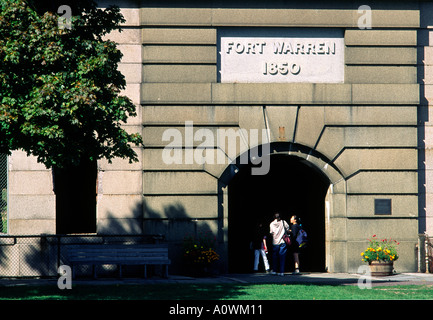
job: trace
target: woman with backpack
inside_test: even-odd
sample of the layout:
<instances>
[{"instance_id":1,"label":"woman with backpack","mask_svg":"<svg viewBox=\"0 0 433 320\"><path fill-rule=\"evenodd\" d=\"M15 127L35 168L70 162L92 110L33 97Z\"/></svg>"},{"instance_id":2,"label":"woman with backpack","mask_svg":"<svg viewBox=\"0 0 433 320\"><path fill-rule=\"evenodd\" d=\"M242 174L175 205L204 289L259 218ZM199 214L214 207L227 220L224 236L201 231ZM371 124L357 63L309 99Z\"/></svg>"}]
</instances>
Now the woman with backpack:
<instances>
[{"instance_id":1,"label":"woman with backpack","mask_svg":"<svg viewBox=\"0 0 433 320\"><path fill-rule=\"evenodd\" d=\"M291 236L291 239L293 239L292 244L290 249L292 250L293 254L294 262L295 266L295 270L293 274L298 274L300 273L299 268L300 264L299 257L299 244L296 240L299 232L302 229L300 219L295 215L293 215L290 220L291 226L289 232Z\"/></svg>"}]
</instances>

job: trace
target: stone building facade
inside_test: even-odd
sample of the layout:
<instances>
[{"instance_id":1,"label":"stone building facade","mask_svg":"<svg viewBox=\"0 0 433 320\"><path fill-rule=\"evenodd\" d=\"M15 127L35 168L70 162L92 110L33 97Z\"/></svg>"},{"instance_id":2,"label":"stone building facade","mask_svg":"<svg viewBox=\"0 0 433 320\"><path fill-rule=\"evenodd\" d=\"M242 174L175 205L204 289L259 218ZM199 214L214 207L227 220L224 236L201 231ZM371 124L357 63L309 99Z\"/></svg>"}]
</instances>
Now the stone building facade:
<instances>
[{"instance_id":1,"label":"stone building facade","mask_svg":"<svg viewBox=\"0 0 433 320\"><path fill-rule=\"evenodd\" d=\"M220 271L247 271L249 232L258 220L269 223L274 212L279 210L287 220L292 213L300 215L313 240L308 268L312 271L355 272L362 263L359 255L372 235L396 239L400 242L400 258L395 265L397 272L417 271L416 247L419 233L433 234L433 162L429 100L433 93L431 31L433 24L433 3L420 1L372 1L366 4L371 10L351 2L341 1L328 4L320 1L260 3L252 1L214 1L211 5L194 6L186 1L125 1L116 1L126 19L123 32L109 35L124 54L120 68L126 78L127 86L124 92L136 103L138 116L129 120L125 127L132 132L142 132L145 146L136 149L140 162L132 164L119 159L110 164L100 160L98 166L97 233L164 234L170 246L170 254L173 261L172 272L182 271L182 240L186 235L208 232L217 238ZM8 234L52 234L56 232L55 203L51 172L18 150L9 157ZM269 164L269 175L253 174L254 169ZM256 63L261 65L259 77L252 72ZM313 65L310 77L304 74ZM268 48L269 56L260 57ZM230 60L235 54L239 60Z\"/></svg>"}]
</instances>

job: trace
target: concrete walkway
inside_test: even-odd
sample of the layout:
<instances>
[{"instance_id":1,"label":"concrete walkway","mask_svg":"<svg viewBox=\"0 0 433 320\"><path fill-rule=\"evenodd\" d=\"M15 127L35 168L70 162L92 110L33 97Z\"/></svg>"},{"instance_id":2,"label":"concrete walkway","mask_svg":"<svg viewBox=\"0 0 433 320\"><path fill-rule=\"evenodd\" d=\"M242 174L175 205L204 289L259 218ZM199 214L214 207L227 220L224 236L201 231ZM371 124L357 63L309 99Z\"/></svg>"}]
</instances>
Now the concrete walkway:
<instances>
[{"instance_id":1,"label":"concrete walkway","mask_svg":"<svg viewBox=\"0 0 433 320\"><path fill-rule=\"evenodd\" d=\"M288 284L292 283L306 283L320 285L358 285L359 282L364 282L369 281L373 286L394 285L407 285L411 284L422 285L422 284L433 285L433 274L411 273L396 274L391 276L381 277L368 277L358 274L336 273L303 273L305 274L295 275L287 274L283 277L263 274L233 275L227 276L236 281L247 283L284 283Z\"/></svg>"},{"instance_id":2,"label":"concrete walkway","mask_svg":"<svg viewBox=\"0 0 433 320\"><path fill-rule=\"evenodd\" d=\"M83 279L73 279L73 285L99 285L122 284L167 284L171 283L178 284L213 284L217 283L252 284L269 283L284 284L305 283L319 285L358 285L358 282L369 283L373 286L398 285L433 285L433 274L419 273L403 273L385 277L366 277L358 274L338 273L303 273L299 275L286 274L283 276L270 275L262 273L254 274L228 274L210 277L196 278L177 275L170 275L168 279L156 277L147 279L133 278L127 278L119 279L115 278ZM0 279L0 287L34 285L57 285L57 278L45 279L2 278Z\"/></svg>"}]
</instances>

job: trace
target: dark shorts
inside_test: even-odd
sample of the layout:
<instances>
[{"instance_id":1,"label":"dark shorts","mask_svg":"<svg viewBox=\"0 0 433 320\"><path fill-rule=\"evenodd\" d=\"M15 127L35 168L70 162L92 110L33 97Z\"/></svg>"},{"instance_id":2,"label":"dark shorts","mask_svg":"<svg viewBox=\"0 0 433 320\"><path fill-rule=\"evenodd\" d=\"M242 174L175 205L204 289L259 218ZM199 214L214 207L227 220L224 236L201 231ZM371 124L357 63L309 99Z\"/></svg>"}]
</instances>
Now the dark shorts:
<instances>
[{"instance_id":1,"label":"dark shorts","mask_svg":"<svg viewBox=\"0 0 433 320\"><path fill-rule=\"evenodd\" d=\"M295 253L299 253L300 251L298 243L295 241L293 241L289 249L291 252Z\"/></svg>"}]
</instances>

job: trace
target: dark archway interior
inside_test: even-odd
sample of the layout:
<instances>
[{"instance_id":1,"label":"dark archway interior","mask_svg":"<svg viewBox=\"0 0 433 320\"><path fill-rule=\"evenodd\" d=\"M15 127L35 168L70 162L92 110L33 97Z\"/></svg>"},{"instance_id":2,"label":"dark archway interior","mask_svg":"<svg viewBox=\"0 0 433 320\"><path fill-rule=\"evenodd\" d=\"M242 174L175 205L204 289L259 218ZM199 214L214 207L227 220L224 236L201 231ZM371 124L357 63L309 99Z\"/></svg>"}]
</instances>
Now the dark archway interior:
<instances>
[{"instance_id":1,"label":"dark archway interior","mask_svg":"<svg viewBox=\"0 0 433 320\"><path fill-rule=\"evenodd\" d=\"M281 154L270 155L270 172L266 175L251 175L251 168L247 166L243 167L233 178L229 184L228 245L229 271L237 273L251 272L253 268L253 253L249 248L250 240L253 236L258 220L268 227L272 219L273 214L278 211L289 224L290 216L295 214L301 217L303 227L307 231L309 239L308 249L300 255L302 272L318 272L325 271L325 198L329 185L329 179L312 164L302 158ZM292 254L287 254L287 260L286 271L293 271L294 267ZM269 254L267 259L272 260L271 242L268 241ZM260 268L264 269L261 261Z\"/></svg>"}]
</instances>

